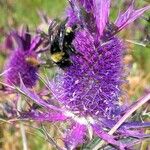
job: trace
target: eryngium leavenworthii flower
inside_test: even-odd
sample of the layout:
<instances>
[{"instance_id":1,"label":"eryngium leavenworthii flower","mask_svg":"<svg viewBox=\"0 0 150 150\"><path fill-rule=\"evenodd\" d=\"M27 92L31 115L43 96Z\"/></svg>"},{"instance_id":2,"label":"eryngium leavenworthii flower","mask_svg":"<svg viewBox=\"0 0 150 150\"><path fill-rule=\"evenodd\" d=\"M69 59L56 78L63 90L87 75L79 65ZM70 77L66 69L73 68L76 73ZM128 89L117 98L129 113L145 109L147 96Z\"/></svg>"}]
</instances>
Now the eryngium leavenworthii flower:
<instances>
[{"instance_id":1,"label":"eryngium leavenworthii flower","mask_svg":"<svg viewBox=\"0 0 150 150\"><path fill-rule=\"evenodd\" d=\"M36 36L35 37L31 39L31 35L29 33L28 28L23 28L21 32L21 33L14 31L8 36L9 40L11 37L11 41L14 38L17 44L17 48L14 48L6 63L5 70L6 70L5 79L6 83L10 84L11 85L19 85L20 83L20 78L22 79L24 83L27 87L31 87L34 86L37 80L38 63L37 59L37 55L35 51L41 42L40 37Z\"/></svg>"},{"instance_id":2,"label":"eryngium leavenworthii flower","mask_svg":"<svg viewBox=\"0 0 150 150\"><path fill-rule=\"evenodd\" d=\"M119 98L121 94L121 86L124 81L123 78L124 75L123 70L123 58L124 46L122 41L118 36L117 38L117 33L131 23L146 11L150 8L150 6L145 7L141 9L134 10L133 1L130 6L125 13L120 13L118 17L114 23L109 20L109 16L111 0L93 0L89 1L75 0L71 0L71 8L67 11L68 15L68 26L72 26L74 24L80 24L81 28L76 34L73 44L77 52L82 55L72 55L71 57L72 65L60 73L51 84L51 88L54 95L57 100L61 103L63 108L74 114L80 118L81 117L89 118L90 117L94 119L94 121L103 118L117 120L120 116L122 111L119 105Z\"/></svg>"},{"instance_id":3,"label":"eryngium leavenworthii flower","mask_svg":"<svg viewBox=\"0 0 150 150\"><path fill-rule=\"evenodd\" d=\"M127 122L116 131L115 137L107 134L106 130L112 128L122 114L122 108L119 104L119 98L121 94L121 86L124 81L123 65L122 58L123 60L124 45L121 39L117 37L117 33L140 16L145 11L149 9L150 7L145 7L134 11L133 2L125 13L120 14L114 24L109 20L110 4L111 0L91 0L87 1L83 0L70 0L71 6L67 12L68 13L68 20L67 25L70 26L77 24L81 27L76 33L73 43L77 53L70 56L72 62L71 66L60 71L53 81L44 82L48 86L52 93L52 97L51 101L45 101L36 94L29 91L23 84L20 89L29 97L40 106L44 107L43 111L33 110L29 112L22 113L20 117L29 119L53 122L58 121L65 121L70 122L71 127L69 128L64 137L64 141L67 149L70 150L74 149L77 145L83 143L88 132L91 139L94 132L95 134L109 143L118 147L119 149L124 150L127 146L127 145L114 138L121 139L125 137L132 137L142 139L146 136L132 130L134 126L130 127L130 123ZM136 123L135 130L150 124ZM59 102L54 102L54 99Z\"/></svg>"},{"instance_id":4,"label":"eryngium leavenworthii flower","mask_svg":"<svg viewBox=\"0 0 150 150\"><path fill-rule=\"evenodd\" d=\"M93 116L105 117L109 118L118 113L119 109L118 103L118 99L121 93L120 86L122 82L122 59L123 47L122 43L119 39L115 38L108 42L103 45L99 45L98 47L95 47L93 38L88 31L84 29L78 32L74 41L75 48L84 56L72 56L73 65L67 69L55 81L54 86L52 89L55 90L54 92L58 99L63 105L65 107L76 114L80 116L90 116L95 117Z\"/></svg>"},{"instance_id":5,"label":"eryngium leavenworthii flower","mask_svg":"<svg viewBox=\"0 0 150 150\"><path fill-rule=\"evenodd\" d=\"M118 102L121 92L121 86L123 82L123 57L124 47L122 41L116 35L120 30L133 21L146 10L149 8L147 7L135 11L133 8L133 3L125 13L119 16L115 23L112 23L108 20L110 8L110 0L103 0L105 1L97 0L89 1L75 0L70 1L72 7L68 10L68 26L71 26L73 24L79 24L83 27L77 32L73 43L76 51L82 55L71 55L72 66L69 67L62 73L56 78L52 85L52 89L56 97L61 103L67 109L79 116L85 116L113 118L114 116L116 120L120 113L120 107Z\"/></svg>"}]
</instances>

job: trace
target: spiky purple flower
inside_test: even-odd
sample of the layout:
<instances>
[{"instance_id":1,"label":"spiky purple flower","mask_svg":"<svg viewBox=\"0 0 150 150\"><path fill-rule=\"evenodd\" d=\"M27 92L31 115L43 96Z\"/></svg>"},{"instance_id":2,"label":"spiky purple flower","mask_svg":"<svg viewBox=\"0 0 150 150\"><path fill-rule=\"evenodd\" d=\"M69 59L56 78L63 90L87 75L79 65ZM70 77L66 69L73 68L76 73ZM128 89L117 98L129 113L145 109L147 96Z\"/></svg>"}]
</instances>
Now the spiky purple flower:
<instances>
[{"instance_id":1,"label":"spiky purple flower","mask_svg":"<svg viewBox=\"0 0 150 150\"><path fill-rule=\"evenodd\" d=\"M34 86L37 80L38 65L37 60L37 55L35 51L40 44L41 42L40 37L37 36L31 39L31 35L29 33L28 28L23 28L25 29L21 31L21 33L14 31L6 38L9 39L9 40L12 46L12 42L13 38L14 38L17 44L17 48L13 48L11 54L6 63L5 70L6 70L5 79L6 82L11 85L20 85L20 78L22 79L24 83L27 87L31 87ZM8 44L7 47L10 47Z\"/></svg>"},{"instance_id":2,"label":"spiky purple flower","mask_svg":"<svg viewBox=\"0 0 150 150\"><path fill-rule=\"evenodd\" d=\"M52 122L57 121L71 121L71 127L66 133L64 140L67 149L72 150L79 144L83 143L87 132L91 139L94 132L95 134L109 143L118 147L119 149L124 150L128 146L117 140L112 136L107 134L103 129L108 130L112 128L117 121L122 115L123 110L119 104L119 98L121 94L121 86L124 81L123 65L122 58L123 58L124 46L122 40L116 34L131 23L150 8L150 6L138 10L134 10L132 3L125 13L119 15L114 24L109 19L110 6L111 0L70 0L71 7L69 9L68 14L68 27L77 24L82 27L76 34L73 44L76 50L81 55L75 54L71 56L72 65L64 70L60 70L59 74L55 77L53 81L49 81L47 82L43 81L51 91L53 96L51 101L45 101L38 96L37 94L30 91L24 86L24 79L22 83L20 90L39 105L45 108L43 112L42 111L34 110L20 114L22 118L26 118L41 121L48 121ZM126 137L132 137L142 139L147 136L138 132L132 132L133 127L129 122L127 122L117 130L117 134ZM135 123L140 126L134 126L137 130L138 129L148 124Z\"/></svg>"},{"instance_id":3,"label":"spiky purple flower","mask_svg":"<svg viewBox=\"0 0 150 150\"><path fill-rule=\"evenodd\" d=\"M83 116L88 117L86 116L99 117L105 117L110 118L114 117L115 113L119 113L118 99L121 93L120 86L122 82L122 58L123 48L122 43L118 38L113 38L110 42L95 47L93 38L88 31L84 30L78 32L74 41L75 48L84 56L72 56L73 65L64 72L56 79L52 88L53 92L54 92L58 99L63 105L65 107L71 111L79 116Z\"/></svg>"},{"instance_id":4,"label":"spiky purple flower","mask_svg":"<svg viewBox=\"0 0 150 150\"><path fill-rule=\"evenodd\" d=\"M123 82L123 56L124 48L122 40L117 37L116 34L127 25L133 21L146 10L150 7L147 7L134 11L133 7L133 3L126 12L118 17L115 24L111 23L108 18L110 9L110 0L106 0L102 1L101 0L81 1L73 0L70 2L73 9L69 9L68 20L68 26L80 23L83 27L76 35L73 43L77 52L78 52L82 55L73 55L71 58L73 65L67 69L56 78L51 88L56 97L64 107L72 112L77 115L87 117L89 116L94 117L99 117L112 118L117 119L120 114L120 107L118 102L121 92L121 86Z\"/></svg>"}]
</instances>

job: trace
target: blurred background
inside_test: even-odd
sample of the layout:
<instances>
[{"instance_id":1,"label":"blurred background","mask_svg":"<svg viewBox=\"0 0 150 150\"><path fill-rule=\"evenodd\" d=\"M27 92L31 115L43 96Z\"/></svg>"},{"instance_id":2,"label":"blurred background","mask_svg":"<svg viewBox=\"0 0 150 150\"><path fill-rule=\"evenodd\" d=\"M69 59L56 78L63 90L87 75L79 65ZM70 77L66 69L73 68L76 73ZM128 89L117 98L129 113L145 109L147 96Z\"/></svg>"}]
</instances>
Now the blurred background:
<instances>
[{"instance_id":1,"label":"blurred background","mask_svg":"<svg viewBox=\"0 0 150 150\"><path fill-rule=\"evenodd\" d=\"M136 21L125 30L120 33L120 36L123 37L126 48L125 57L124 55L125 70L127 77L127 84L123 86L124 90L124 95L121 99L121 103L131 103L144 94L150 91L150 29L150 16L147 12L146 14ZM40 19L37 13L40 10L46 12L50 18L61 18L65 13L65 8L67 5L67 0L0 0L0 43L3 43L5 35L13 28L18 28L21 24L26 24L33 30L39 25ZM22 150L22 138L20 132L20 125L16 124L14 125L10 123L0 119L0 150ZM30 150L53 150L52 146L47 142L45 140L39 128L37 129L33 128L39 126L32 122L25 126L27 138L28 148ZM119 0L113 0L112 7L114 8L111 13L111 20L115 20L117 16L119 9L124 9L128 7L130 1L123 2ZM61 143L61 140L58 133L56 132L57 128L57 124L48 124L50 134L55 137L55 140ZM148 105L146 105L136 112L144 120L147 120L150 115L145 110L150 109ZM1 48L0 53L0 70L2 71L7 54ZM145 1L141 0L136 1L136 6L139 7L149 4L149 0ZM5 96L0 91L0 102L2 102L11 99Z\"/></svg>"}]
</instances>

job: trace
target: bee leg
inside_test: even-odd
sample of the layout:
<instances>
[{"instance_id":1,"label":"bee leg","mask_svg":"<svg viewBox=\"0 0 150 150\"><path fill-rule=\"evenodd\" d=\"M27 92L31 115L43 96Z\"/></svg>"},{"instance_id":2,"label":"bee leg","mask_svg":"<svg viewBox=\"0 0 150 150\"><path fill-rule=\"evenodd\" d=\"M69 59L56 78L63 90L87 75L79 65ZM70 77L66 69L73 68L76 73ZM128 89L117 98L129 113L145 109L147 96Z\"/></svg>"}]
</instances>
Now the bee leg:
<instances>
[{"instance_id":1,"label":"bee leg","mask_svg":"<svg viewBox=\"0 0 150 150\"><path fill-rule=\"evenodd\" d=\"M64 45L63 41L64 43L64 39L66 32L65 34L66 30L66 27L65 27L68 20L68 18L66 18L65 21L63 21L60 25L59 38L59 45L60 49L63 49L63 43Z\"/></svg>"}]
</instances>

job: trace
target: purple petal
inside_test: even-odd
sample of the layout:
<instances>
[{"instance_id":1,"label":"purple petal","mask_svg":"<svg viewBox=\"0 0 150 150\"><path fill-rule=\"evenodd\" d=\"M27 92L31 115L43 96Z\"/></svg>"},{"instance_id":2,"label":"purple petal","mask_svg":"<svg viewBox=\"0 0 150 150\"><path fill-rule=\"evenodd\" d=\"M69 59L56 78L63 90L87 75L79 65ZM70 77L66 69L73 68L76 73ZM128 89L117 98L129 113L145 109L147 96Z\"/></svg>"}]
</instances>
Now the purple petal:
<instances>
[{"instance_id":1,"label":"purple petal","mask_svg":"<svg viewBox=\"0 0 150 150\"><path fill-rule=\"evenodd\" d=\"M99 30L99 35L102 36L103 32L104 29L108 21L109 14L110 10L110 2L112 1L108 0L95 0L93 1L94 9L95 12L94 12L96 20L97 27Z\"/></svg>"},{"instance_id":2,"label":"purple petal","mask_svg":"<svg viewBox=\"0 0 150 150\"><path fill-rule=\"evenodd\" d=\"M20 88L17 88L21 93L28 97L36 103L41 106L51 110L51 109L54 110L61 112L60 111L62 112L62 110L55 106L49 104L38 96L35 92L31 91L25 87L24 83L21 81L23 80L20 81L21 85Z\"/></svg>"},{"instance_id":3,"label":"purple petal","mask_svg":"<svg viewBox=\"0 0 150 150\"><path fill-rule=\"evenodd\" d=\"M145 128L149 128L150 126L150 122L142 122L144 123L138 122L130 122L128 123L129 122L125 123L120 127L124 127L126 129L132 129Z\"/></svg>"},{"instance_id":4,"label":"purple petal","mask_svg":"<svg viewBox=\"0 0 150 150\"><path fill-rule=\"evenodd\" d=\"M150 9L150 5L140 9L136 10L134 10L133 1L132 3L128 9L127 9L125 13L121 14L119 14L119 15L115 22L116 26L119 28L119 32L121 30L129 24L131 23L138 18L146 11Z\"/></svg>"},{"instance_id":5,"label":"purple petal","mask_svg":"<svg viewBox=\"0 0 150 150\"><path fill-rule=\"evenodd\" d=\"M68 8L66 11L66 12L68 19L67 25L69 26L73 26L74 24L79 23L79 17L78 19L77 14L72 8Z\"/></svg>"},{"instance_id":6,"label":"purple petal","mask_svg":"<svg viewBox=\"0 0 150 150\"><path fill-rule=\"evenodd\" d=\"M40 37L38 36L36 36L32 39L31 44L30 51L35 51L40 45L42 41Z\"/></svg>"},{"instance_id":7,"label":"purple petal","mask_svg":"<svg viewBox=\"0 0 150 150\"><path fill-rule=\"evenodd\" d=\"M114 133L118 130L118 127L119 129L121 125L126 121L128 117L132 115L132 113L136 111L137 109L150 100L150 93L148 94L145 96L144 96L138 100L135 104L130 107L129 108L126 112L119 120L113 127L109 133L113 134Z\"/></svg>"},{"instance_id":8,"label":"purple petal","mask_svg":"<svg viewBox=\"0 0 150 150\"><path fill-rule=\"evenodd\" d=\"M65 142L65 146L66 144L67 149L73 149L78 145L83 143L86 132L86 127L83 125L81 125L77 123L72 127L72 129L67 132L69 133L66 133Z\"/></svg>"},{"instance_id":9,"label":"purple petal","mask_svg":"<svg viewBox=\"0 0 150 150\"><path fill-rule=\"evenodd\" d=\"M81 3L88 13L89 12L92 10L93 6L93 0L80 0Z\"/></svg>"},{"instance_id":10,"label":"purple petal","mask_svg":"<svg viewBox=\"0 0 150 150\"><path fill-rule=\"evenodd\" d=\"M145 128L149 128L150 126L150 122L143 122L145 123L137 122L126 122L122 124L118 130L117 133L119 133L119 135L122 135L128 137L132 137L140 139L142 139L150 137L150 135L148 134L140 133L140 130L138 129ZM109 120L103 120L104 127L107 128L111 129L114 125L115 127L116 121L110 120ZM136 131L132 131L132 129L136 129Z\"/></svg>"},{"instance_id":11,"label":"purple petal","mask_svg":"<svg viewBox=\"0 0 150 150\"><path fill-rule=\"evenodd\" d=\"M145 128L149 128L150 126L150 122L126 122L122 124L119 129L134 129ZM117 122L113 120L107 120L105 119L101 122L103 122L104 126L110 129L114 126Z\"/></svg>"},{"instance_id":12,"label":"purple petal","mask_svg":"<svg viewBox=\"0 0 150 150\"><path fill-rule=\"evenodd\" d=\"M119 134L123 135L127 137L131 137L139 139L150 138L150 134L146 134L140 133L137 131L126 130L122 130L118 132L120 133Z\"/></svg>"},{"instance_id":13,"label":"purple petal","mask_svg":"<svg viewBox=\"0 0 150 150\"><path fill-rule=\"evenodd\" d=\"M21 36L23 41L24 47L25 50L29 50L31 42L31 35L29 34L29 30L28 26L23 26L21 32Z\"/></svg>"},{"instance_id":14,"label":"purple petal","mask_svg":"<svg viewBox=\"0 0 150 150\"><path fill-rule=\"evenodd\" d=\"M53 113L55 112L51 113L53 112L49 113L45 113L44 111L44 113L33 111L35 112L21 112L20 115L20 119L27 119L31 120L29 119L35 120L41 122L45 121L52 122L60 121L64 121L68 118L67 117L60 113Z\"/></svg>"},{"instance_id":15,"label":"purple petal","mask_svg":"<svg viewBox=\"0 0 150 150\"><path fill-rule=\"evenodd\" d=\"M10 35L9 34L6 38L4 47L8 49L13 50L14 49L14 45L12 40L12 36Z\"/></svg>"},{"instance_id":16,"label":"purple petal","mask_svg":"<svg viewBox=\"0 0 150 150\"><path fill-rule=\"evenodd\" d=\"M95 134L104 140L108 143L117 147L121 150L125 150L125 147L126 145L120 142L115 140L112 135L110 135L102 130L100 126L95 124L94 126L93 124L93 127Z\"/></svg>"},{"instance_id":17,"label":"purple petal","mask_svg":"<svg viewBox=\"0 0 150 150\"><path fill-rule=\"evenodd\" d=\"M68 21L68 25L73 25L75 23L81 23L82 25L83 21L83 17L81 13L81 6L79 4L78 0L69 0L69 2L71 7L67 10Z\"/></svg>"},{"instance_id":18,"label":"purple petal","mask_svg":"<svg viewBox=\"0 0 150 150\"><path fill-rule=\"evenodd\" d=\"M13 31L11 34L12 36L15 40L17 44L18 48L16 49L24 50L22 38L20 37L16 31Z\"/></svg>"}]
</instances>

